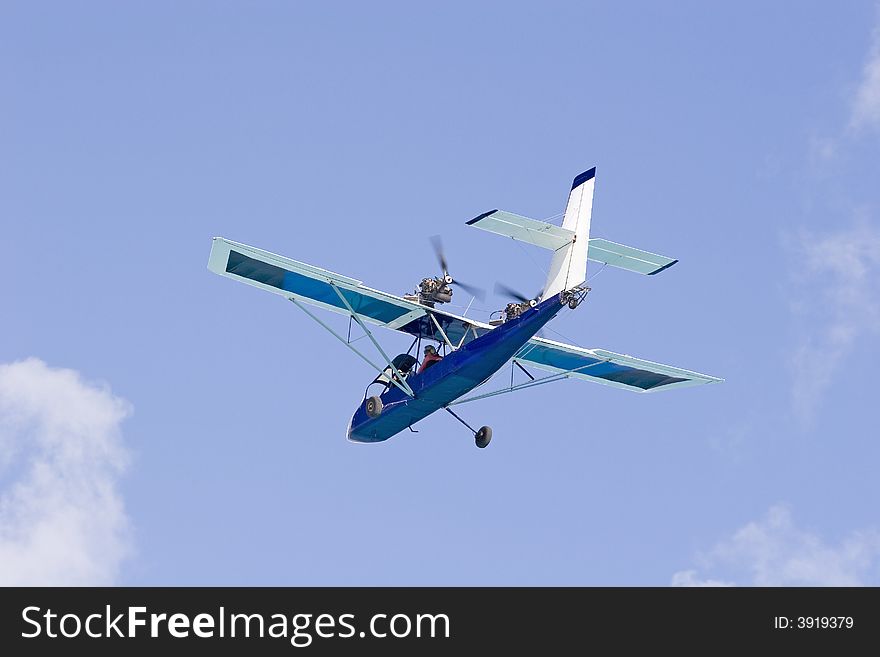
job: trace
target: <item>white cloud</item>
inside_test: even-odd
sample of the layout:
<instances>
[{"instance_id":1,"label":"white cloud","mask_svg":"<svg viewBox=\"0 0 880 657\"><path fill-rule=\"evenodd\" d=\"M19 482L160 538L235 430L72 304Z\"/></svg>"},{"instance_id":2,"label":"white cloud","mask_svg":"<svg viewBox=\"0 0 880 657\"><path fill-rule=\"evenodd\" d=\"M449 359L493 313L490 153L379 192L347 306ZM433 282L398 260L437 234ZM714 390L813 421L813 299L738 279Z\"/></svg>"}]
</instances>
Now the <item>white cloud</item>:
<instances>
[{"instance_id":1,"label":"white cloud","mask_svg":"<svg viewBox=\"0 0 880 657\"><path fill-rule=\"evenodd\" d=\"M729 587L736 585L733 583L720 580L708 579L700 579L697 574L697 570L687 570L677 572L673 575L671 585L674 587Z\"/></svg>"},{"instance_id":2,"label":"white cloud","mask_svg":"<svg viewBox=\"0 0 880 657\"><path fill-rule=\"evenodd\" d=\"M854 99L851 120L851 125L854 129L867 126L880 128L880 24L874 29L871 47L863 71L861 80Z\"/></svg>"},{"instance_id":3,"label":"white cloud","mask_svg":"<svg viewBox=\"0 0 880 657\"><path fill-rule=\"evenodd\" d=\"M812 174L824 177L828 174L829 166L838 156L840 149L840 144L837 138L831 137L814 135L809 139L808 156L808 160Z\"/></svg>"},{"instance_id":4,"label":"white cloud","mask_svg":"<svg viewBox=\"0 0 880 657\"><path fill-rule=\"evenodd\" d=\"M0 366L0 449L5 456L0 462L0 585L106 585L114 583L121 563L130 552L130 526L118 487L119 479L129 459L118 428L130 411L130 405L107 390L87 383L73 370L52 368L35 358Z\"/></svg>"},{"instance_id":5,"label":"white cloud","mask_svg":"<svg viewBox=\"0 0 880 657\"><path fill-rule=\"evenodd\" d=\"M809 424L825 392L834 381L838 370L862 338L880 333L880 231L863 217L852 228L824 235L803 232L793 245L793 274L800 283L800 298L792 300L792 308L801 324L801 335L791 356L794 381L792 392L792 405L795 416L803 424ZM880 129L880 11L873 32L871 45L858 89L853 100L850 128L870 126ZM810 145L810 158L814 166L824 170L824 165L837 156L840 146L834 138L814 138Z\"/></svg>"},{"instance_id":6,"label":"white cloud","mask_svg":"<svg viewBox=\"0 0 880 657\"><path fill-rule=\"evenodd\" d=\"M760 586L856 586L877 584L880 561L880 533L873 531L855 531L836 545L827 543L817 535L794 526L789 509L784 505L775 505L761 520L749 523L734 533L730 538L719 543L701 558L702 568L709 570L720 570L736 579L740 584ZM706 586L729 585L721 580L700 578L696 570L686 570L673 574L672 584L679 586Z\"/></svg>"},{"instance_id":7,"label":"white cloud","mask_svg":"<svg viewBox=\"0 0 880 657\"><path fill-rule=\"evenodd\" d=\"M792 400L795 415L803 422L809 422L825 390L830 386L841 363L851 354L860 338L880 334L880 230L864 221L846 230L821 236L803 232L793 247L793 266L801 298L793 307L799 319L802 335L791 360L794 373Z\"/></svg>"}]
</instances>

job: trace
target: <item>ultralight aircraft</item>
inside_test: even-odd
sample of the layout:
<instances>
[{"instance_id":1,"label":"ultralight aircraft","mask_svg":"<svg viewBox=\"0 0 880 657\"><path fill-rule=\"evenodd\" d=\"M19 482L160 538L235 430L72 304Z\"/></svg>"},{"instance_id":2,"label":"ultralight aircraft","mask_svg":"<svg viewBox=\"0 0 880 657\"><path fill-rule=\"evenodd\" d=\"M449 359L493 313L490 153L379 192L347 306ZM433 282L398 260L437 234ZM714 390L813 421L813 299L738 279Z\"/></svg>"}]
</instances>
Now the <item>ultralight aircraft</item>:
<instances>
[{"instance_id":1,"label":"ultralight aircraft","mask_svg":"<svg viewBox=\"0 0 880 657\"><path fill-rule=\"evenodd\" d=\"M561 226L494 209L470 220L466 224L553 252L544 290L530 299L503 287L496 288L517 298L485 322L447 312L437 306L451 302L454 284L477 296L480 291L452 278L438 240L434 242L443 275L424 278L412 294L398 296L367 287L358 280L220 237L214 237L208 265L210 271L285 297L376 370L378 375L368 387L349 424L347 438L356 443L373 443L385 441L442 408L471 430L478 448L487 447L493 435L489 425L475 430L450 407L573 377L639 392L650 392L723 381L719 378L596 348L589 349L552 340L537 335L563 308L577 309L589 293L586 275L588 260L651 276L670 268L677 260L590 236L590 228L596 167L575 176ZM370 329L373 324L413 336L409 351L390 359ZM351 321L362 329L382 358L384 365L378 366L351 341ZM349 316L349 336L341 335L309 309L309 305ZM510 362L511 384L498 390L469 395ZM417 356L423 340L430 344L420 368ZM514 384L513 367L519 368L528 380ZM549 373L537 379L526 367L535 367ZM445 356L436 354L435 341Z\"/></svg>"}]
</instances>

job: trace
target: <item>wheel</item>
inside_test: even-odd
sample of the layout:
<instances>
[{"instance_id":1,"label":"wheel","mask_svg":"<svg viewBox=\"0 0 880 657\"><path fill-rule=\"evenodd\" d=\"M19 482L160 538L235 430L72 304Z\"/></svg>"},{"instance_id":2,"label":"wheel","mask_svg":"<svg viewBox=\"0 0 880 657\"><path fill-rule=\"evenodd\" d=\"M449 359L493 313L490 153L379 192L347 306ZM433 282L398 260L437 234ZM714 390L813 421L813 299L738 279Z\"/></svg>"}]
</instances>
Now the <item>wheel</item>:
<instances>
[{"instance_id":1,"label":"wheel","mask_svg":"<svg viewBox=\"0 0 880 657\"><path fill-rule=\"evenodd\" d=\"M539 304L538 303L537 299L532 299L528 301L529 305L529 306L533 308L537 306Z\"/></svg>"},{"instance_id":2,"label":"wheel","mask_svg":"<svg viewBox=\"0 0 880 657\"><path fill-rule=\"evenodd\" d=\"M568 305L571 310L576 309L579 304L579 300L573 297L568 301Z\"/></svg>"},{"instance_id":3,"label":"wheel","mask_svg":"<svg viewBox=\"0 0 880 657\"><path fill-rule=\"evenodd\" d=\"M492 429L488 426L482 426L479 430L475 435L475 443L478 448L484 448L488 446L491 440L492 436Z\"/></svg>"},{"instance_id":4,"label":"wheel","mask_svg":"<svg viewBox=\"0 0 880 657\"><path fill-rule=\"evenodd\" d=\"M367 415L371 418L379 417L383 408L383 404L380 398L376 396L372 396L366 400L365 409Z\"/></svg>"}]
</instances>

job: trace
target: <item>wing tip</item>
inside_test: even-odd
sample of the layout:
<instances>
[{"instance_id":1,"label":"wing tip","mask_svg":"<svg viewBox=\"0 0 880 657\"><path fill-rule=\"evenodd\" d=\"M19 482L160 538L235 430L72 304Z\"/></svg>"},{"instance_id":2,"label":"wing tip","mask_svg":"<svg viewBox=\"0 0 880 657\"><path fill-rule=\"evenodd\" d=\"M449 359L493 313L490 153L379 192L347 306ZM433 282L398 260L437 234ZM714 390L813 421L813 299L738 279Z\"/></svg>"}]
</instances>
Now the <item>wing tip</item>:
<instances>
[{"instance_id":1,"label":"wing tip","mask_svg":"<svg viewBox=\"0 0 880 657\"><path fill-rule=\"evenodd\" d=\"M485 218L493 214L499 210L497 208L481 214L474 218L466 222L466 225L472 225Z\"/></svg>"},{"instance_id":2,"label":"wing tip","mask_svg":"<svg viewBox=\"0 0 880 657\"><path fill-rule=\"evenodd\" d=\"M680 261L676 259L647 274L650 275L655 275L671 267Z\"/></svg>"}]
</instances>

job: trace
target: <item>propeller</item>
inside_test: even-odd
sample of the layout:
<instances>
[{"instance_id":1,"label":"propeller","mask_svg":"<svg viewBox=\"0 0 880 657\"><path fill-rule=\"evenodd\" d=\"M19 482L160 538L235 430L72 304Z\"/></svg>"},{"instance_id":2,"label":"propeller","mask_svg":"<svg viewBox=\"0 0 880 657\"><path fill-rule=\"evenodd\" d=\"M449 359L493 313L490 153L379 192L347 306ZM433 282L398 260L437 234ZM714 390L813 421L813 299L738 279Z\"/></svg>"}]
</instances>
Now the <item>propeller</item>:
<instances>
[{"instance_id":1,"label":"propeller","mask_svg":"<svg viewBox=\"0 0 880 657\"><path fill-rule=\"evenodd\" d=\"M527 297L520 292L499 282L496 282L495 291L498 294L512 298L520 302L529 303L540 300L543 294L543 289L538 292L537 294L532 297Z\"/></svg>"},{"instance_id":2,"label":"propeller","mask_svg":"<svg viewBox=\"0 0 880 657\"><path fill-rule=\"evenodd\" d=\"M445 282L448 284L455 284L473 296L481 300L485 300L485 291L481 288L466 283L454 278L449 274L447 261L444 252L442 241L439 235L435 235L430 238L438 263L442 269Z\"/></svg>"},{"instance_id":3,"label":"propeller","mask_svg":"<svg viewBox=\"0 0 880 657\"><path fill-rule=\"evenodd\" d=\"M432 245L437 259L442 269L444 276L448 276L448 264L445 257L441 239L439 235L433 235L430 239Z\"/></svg>"},{"instance_id":4,"label":"propeller","mask_svg":"<svg viewBox=\"0 0 880 657\"><path fill-rule=\"evenodd\" d=\"M485 300L485 291L478 287L467 284L462 282L457 279L454 279L453 283L461 288L473 296L481 300L481 301Z\"/></svg>"}]
</instances>

